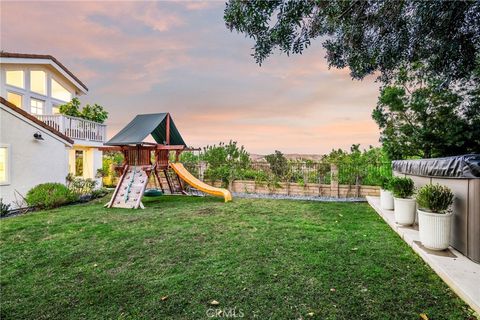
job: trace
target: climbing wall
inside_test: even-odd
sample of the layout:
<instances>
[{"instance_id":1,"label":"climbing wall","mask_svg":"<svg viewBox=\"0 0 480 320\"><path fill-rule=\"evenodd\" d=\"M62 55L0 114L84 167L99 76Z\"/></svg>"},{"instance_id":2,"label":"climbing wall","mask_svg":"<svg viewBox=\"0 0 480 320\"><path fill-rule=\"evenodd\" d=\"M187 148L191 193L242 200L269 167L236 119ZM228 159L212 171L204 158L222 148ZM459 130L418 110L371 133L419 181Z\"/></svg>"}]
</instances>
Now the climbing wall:
<instances>
[{"instance_id":1,"label":"climbing wall","mask_svg":"<svg viewBox=\"0 0 480 320\"><path fill-rule=\"evenodd\" d=\"M130 208L135 209L140 207L143 208L143 204L141 203L141 199L145 190L151 170L153 169L152 166L127 166L113 195L111 200L108 204L108 207Z\"/></svg>"}]
</instances>

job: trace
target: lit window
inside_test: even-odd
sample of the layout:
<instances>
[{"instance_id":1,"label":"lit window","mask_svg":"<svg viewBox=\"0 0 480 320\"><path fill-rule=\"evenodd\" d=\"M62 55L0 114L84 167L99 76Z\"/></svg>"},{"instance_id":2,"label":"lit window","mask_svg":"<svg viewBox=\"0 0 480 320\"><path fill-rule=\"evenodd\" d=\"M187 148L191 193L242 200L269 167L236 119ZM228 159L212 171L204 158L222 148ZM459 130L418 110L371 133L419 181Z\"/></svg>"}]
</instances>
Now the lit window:
<instances>
[{"instance_id":1,"label":"lit window","mask_svg":"<svg viewBox=\"0 0 480 320\"><path fill-rule=\"evenodd\" d=\"M15 93L11 92L7 92L7 100L16 106L20 108L22 108L22 95Z\"/></svg>"},{"instance_id":2,"label":"lit window","mask_svg":"<svg viewBox=\"0 0 480 320\"><path fill-rule=\"evenodd\" d=\"M40 100L34 99L32 97L31 102L31 113L34 114L41 115L43 114L44 106L44 102Z\"/></svg>"},{"instance_id":3,"label":"lit window","mask_svg":"<svg viewBox=\"0 0 480 320\"><path fill-rule=\"evenodd\" d=\"M51 79L51 95L53 98L67 102L71 100L72 96L70 92L59 83L53 79Z\"/></svg>"},{"instance_id":4,"label":"lit window","mask_svg":"<svg viewBox=\"0 0 480 320\"><path fill-rule=\"evenodd\" d=\"M9 181L9 147L4 145L0 145L0 184L7 184Z\"/></svg>"},{"instance_id":5,"label":"lit window","mask_svg":"<svg viewBox=\"0 0 480 320\"><path fill-rule=\"evenodd\" d=\"M8 71L7 69L6 74L6 83L9 85L15 86L17 87L24 88L24 72L21 70L16 70Z\"/></svg>"},{"instance_id":6,"label":"lit window","mask_svg":"<svg viewBox=\"0 0 480 320\"><path fill-rule=\"evenodd\" d=\"M52 109L52 114L55 115L56 115L60 114L60 111L59 106L53 106Z\"/></svg>"},{"instance_id":7,"label":"lit window","mask_svg":"<svg viewBox=\"0 0 480 320\"><path fill-rule=\"evenodd\" d=\"M43 71L31 71L30 74L30 91L45 95L46 93L46 73Z\"/></svg>"}]
</instances>

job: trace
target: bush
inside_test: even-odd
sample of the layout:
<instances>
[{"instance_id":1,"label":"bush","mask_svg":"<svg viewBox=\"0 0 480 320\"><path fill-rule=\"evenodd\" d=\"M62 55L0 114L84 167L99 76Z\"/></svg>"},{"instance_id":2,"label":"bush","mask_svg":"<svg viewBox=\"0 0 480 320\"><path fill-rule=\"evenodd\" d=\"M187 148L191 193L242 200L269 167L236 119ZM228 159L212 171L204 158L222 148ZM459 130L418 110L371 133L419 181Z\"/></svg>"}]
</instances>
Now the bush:
<instances>
[{"instance_id":1,"label":"bush","mask_svg":"<svg viewBox=\"0 0 480 320\"><path fill-rule=\"evenodd\" d=\"M88 195L91 195L94 190L97 183L97 181L88 178L84 179L80 177L76 177L69 173L66 178L67 184L68 189L69 189L75 194L80 197Z\"/></svg>"},{"instance_id":2,"label":"bush","mask_svg":"<svg viewBox=\"0 0 480 320\"><path fill-rule=\"evenodd\" d=\"M265 156L265 160L269 163L271 171L279 178L282 178L287 174L288 170L288 162L286 158L283 154L283 153L275 149L275 153Z\"/></svg>"},{"instance_id":3,"label":"bush","mask_svg":"<svg viewBox=\"0 0 480 320\"><path fill-rule=\"evenodd\" d=\"M392 178L390 183L392 192L395 197L398 198L406 199L411 197L414 193L414 183L412 179L410 178L405 178L395 177L393 178Z\"/></svg>"},{"instance_id":4,"label":"bush","mask_svg":"<svg viewBox=\"0 0 480 320\"><path fill-rule=\"evenodd\" d=\"M438 213L446 213L446 211L452 204L454 195L448 187L442 186L438 184L434 185L433 184L429 184L420 188L417 194L416 199L420 209L431 212Z\"/></svg>"},{"instance_id":5,"label":"bush","mask_svg":"<svg viewBox=\"0 0 480 320\"><path fill-rule=\"evenodd\" d=\"M393 177L383 176L382 175L380 183L381 189L386 190L391 190L391 186L392 178Z\"/></svg>"},{"instance_id":6,"label":"bush","mask_svg":"<svg viewBox=\"0 0 480 320\"><path fill-rule=\"evenodd\" d=\"M0 198L0 216L2 217L7 215L10 209L10 204L8 204L4 203L2 198Z\"/></svg>"},{"instance_id":7,"label":"bush","mask_svg":"<svg viewBox=\"0 0 480 320\"><path fill-rule=\"evenodd\" d=\"M68 115L68 116L77 117L96 122L100 123L104 123L107 118L108 120L108 112L104 110L102 106L95 104L92 106L88 104L80 110L80 103L79 99L75 97L69 102L59 106L59 110L61 114Z\"/></svg>"},{"instance_id":8,"label":"bush","mask_svg":"<svg viewBox=\"0 0 480 320\"><path fill-rule=\"evenodd\" d=\"M91 192L91 198L94 199L101 198L107 195L108 194L108 190L104 188L99 188L101 189L96 189Z\"/></svg>"},{"instance_id":9,"label":"bush","mask_svg":"<svg viewBox=\"0 0 480 320\"><path fill-rule=\"evenodd\" d=\"M79 198L75 194L64 185L60 183L45 183L36 186L29 191L26 196L26 201L29 206L31 206L43 209L48 209L58 207L75 201Z\"/></svg>"},{"instance_id":10,"label":"bush","mask_svg":"<svg viewBox=\"0 0 480 320\"><path fill-rule=\"evenodd\" d=\"M221 142L217 147L216 145L204 147L201 156L203 161L207 162L208 166L205 175L206 180L214 181L217 180L221 180L224 186L230 185L235 179L241 178L242 172L250 167L250 158L248 153L243 146L239 147L235 141L231 141L227 144Z\"/></svg>"}]
</instances>

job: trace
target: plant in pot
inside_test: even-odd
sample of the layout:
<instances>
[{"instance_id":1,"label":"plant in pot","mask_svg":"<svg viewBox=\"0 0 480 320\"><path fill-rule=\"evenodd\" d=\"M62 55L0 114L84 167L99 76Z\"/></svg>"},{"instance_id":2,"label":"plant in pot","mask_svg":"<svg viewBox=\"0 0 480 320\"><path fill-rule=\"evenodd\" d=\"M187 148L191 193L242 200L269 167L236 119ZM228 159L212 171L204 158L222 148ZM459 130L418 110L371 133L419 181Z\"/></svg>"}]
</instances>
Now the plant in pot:
<instances>
[{"instance_id":1,"label":"plant in pot","mask_svg":"<svg viewBox=\"0 0 480 320\"><path fill-rule=\"evenodd\" d=\"M453 202L454 195L451 190L447 187L439 185L428 184L419 189L416 198L418 205L419 231L421 243L427 248L433 250L443 250L448 248L450 240L451 224L451 219L453 212L449 210Z\"/></svg>"},{"instance_id":2,"label":"plant in pot","mask_svg":"<svg viewBox=\"0 0 480 320\"><path fill-rule=\"evenodd\" d=\"M391 190L391 182L392 178L390 177L382 177L381 183L380 198L380 203L381 209L389 210L393 210L394 208L394 203L393 196L390 190Z\"/></svg>"},{"instance_id":3,"label":"plant in pot","mask_svg":"<svg viewBox=\"0 0 480 320\"><path fill-rule=\"evenodd\" d=\"M412 197L414 193L414 181L410 178L406 178L394 177L391 181L391 188L394 198L394 210L395 220L397 224L404 225L412 225L415 221L416 205L416 201Z\"/></svg>"}]
</instances>

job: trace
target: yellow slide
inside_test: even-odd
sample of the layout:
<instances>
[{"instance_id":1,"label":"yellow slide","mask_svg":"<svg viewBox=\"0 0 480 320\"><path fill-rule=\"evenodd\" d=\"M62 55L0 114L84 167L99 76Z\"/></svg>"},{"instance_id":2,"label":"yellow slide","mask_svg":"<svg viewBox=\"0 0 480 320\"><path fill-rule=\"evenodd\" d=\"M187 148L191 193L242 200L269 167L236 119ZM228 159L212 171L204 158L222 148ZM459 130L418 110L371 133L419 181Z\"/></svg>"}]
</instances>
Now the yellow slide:
<instances>
[{"instance_id":1,"label":"yellow slide","mask_svg":"<svg viewBox=\"0 0 480 320\"><path fill-rule=\"evenodd\" d=\"M227 202L232 201L232 197L231 193L227 189L219 188L214 187L206 184L195 177L188 171L186 169L181 163L170 163L170 167L174 170L179 177L191 186L198 190L211 195L224 197L226 203Z\"/></svg>"}]
</instances>

